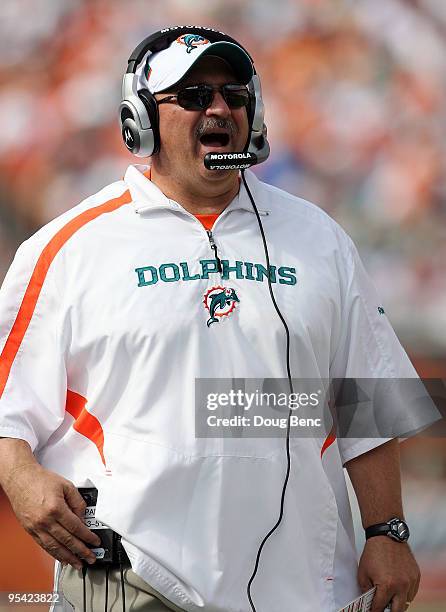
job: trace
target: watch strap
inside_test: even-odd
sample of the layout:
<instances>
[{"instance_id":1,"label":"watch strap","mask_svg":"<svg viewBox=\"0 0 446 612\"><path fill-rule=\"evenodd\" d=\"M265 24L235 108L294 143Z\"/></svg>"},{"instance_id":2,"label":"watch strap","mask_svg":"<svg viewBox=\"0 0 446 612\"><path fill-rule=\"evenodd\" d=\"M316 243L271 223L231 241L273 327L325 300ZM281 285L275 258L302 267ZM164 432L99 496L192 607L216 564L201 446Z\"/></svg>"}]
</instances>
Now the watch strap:
<instances>
[{"instance_id":1,"label":"watch strap","mask_svg":"<svg viewBox=\"0 0 446 612\"><path fill-rule=\"evenodd\" d=\"M398 542L406 542L410 536L410 532L406 522L400 518L394 517L385 523L381 523L370 526L365 529L366 540L375 536L385 535Z\"/></svg>"},{"instance_id":2,"label":"watch strap","mask_svg":"<svg viewBox=\"0 0 446 612\"><path fill-rule=\"evenodd\" d=\"M367 527L365 530L365 536L367 540L371 537L383 535L387 535L388 534L390 530L390 526L386 523L379 523L381 524L377 524Z\"/></svg>"}]
</instances>

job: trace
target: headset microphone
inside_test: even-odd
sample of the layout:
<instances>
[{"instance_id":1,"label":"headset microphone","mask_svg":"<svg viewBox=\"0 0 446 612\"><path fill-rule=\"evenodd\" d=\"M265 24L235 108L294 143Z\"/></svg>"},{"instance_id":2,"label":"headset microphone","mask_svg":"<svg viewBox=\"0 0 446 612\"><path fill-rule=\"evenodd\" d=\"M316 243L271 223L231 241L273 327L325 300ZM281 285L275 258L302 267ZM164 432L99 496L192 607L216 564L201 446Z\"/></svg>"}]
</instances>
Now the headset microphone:
<instances>
[{"instance_id":1,"label":"headset microphone","mask_svg":"<svg viewBox=\"0 0 446 612\"><path fill-rule=\"evenodd\" d=\"M249 167L258 163L258 159L257 155L248 151L249 152L238 152L216 153L218 152L207 153L204 158L204 164L207 169L212 170L230 170L234 169L243 170L249 168Z\"/></svg>"}]
</instances>

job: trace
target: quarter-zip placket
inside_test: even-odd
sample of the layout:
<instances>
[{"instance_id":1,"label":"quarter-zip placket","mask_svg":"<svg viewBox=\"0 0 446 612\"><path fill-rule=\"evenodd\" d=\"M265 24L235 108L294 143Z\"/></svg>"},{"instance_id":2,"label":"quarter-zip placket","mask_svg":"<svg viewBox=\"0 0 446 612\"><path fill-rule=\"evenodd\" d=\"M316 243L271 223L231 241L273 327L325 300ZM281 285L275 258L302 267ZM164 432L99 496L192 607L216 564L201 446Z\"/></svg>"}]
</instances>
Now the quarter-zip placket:
<instances>
[{"instance_id":1,"label":"quarter-zip placket","mask_svg":"<svg viewBox=\"0 0 446 612\"><path fill-rule=\"evenodd\" d=\"M212 230L207 230L195 215L194 215L182 207L176 202L172 200L166 200L168 201L161 204L151 204L151 206L136 208L135 212L138 214L148 213L152 210L172 209L191 219L200 226L207 236L210 247L214 254L218 272L222 277L223 273L223 265L218 253L218 249L214 239L213 231L218 223L220 223L226 217L229 212L233 212L240 209L253 213L254 211L245 207L239 207L230 209L226 208L217 218ZM268 216L269 211L265 210L259 210L259 214L262 216Z\"/></svg>"}]
</instances>

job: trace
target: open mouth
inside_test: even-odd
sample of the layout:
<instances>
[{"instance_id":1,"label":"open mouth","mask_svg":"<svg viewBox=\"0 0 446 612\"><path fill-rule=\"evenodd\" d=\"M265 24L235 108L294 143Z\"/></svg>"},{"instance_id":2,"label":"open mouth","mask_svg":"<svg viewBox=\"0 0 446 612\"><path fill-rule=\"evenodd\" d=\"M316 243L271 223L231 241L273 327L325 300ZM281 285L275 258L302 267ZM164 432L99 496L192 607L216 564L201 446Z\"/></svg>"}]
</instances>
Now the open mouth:
<instances>
[{"instance_id":1,"label":"open mouth","mask_svg":"<svg viewBox=\"0 0 446 612\"><path fill-rule=\"evenodd\" d=\"M206 146L224 147L228 145L230 139L228 134L224 133L207 133L200 137L200 143Z\"/></svg>"}]
</instances>

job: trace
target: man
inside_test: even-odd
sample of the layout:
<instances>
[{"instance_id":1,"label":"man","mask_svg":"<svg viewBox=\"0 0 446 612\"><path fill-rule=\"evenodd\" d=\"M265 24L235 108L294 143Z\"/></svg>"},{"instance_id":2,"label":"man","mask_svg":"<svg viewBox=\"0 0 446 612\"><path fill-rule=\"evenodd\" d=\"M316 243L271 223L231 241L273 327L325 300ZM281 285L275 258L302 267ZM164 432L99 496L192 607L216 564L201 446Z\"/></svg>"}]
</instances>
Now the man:
<instances>
[{"instance_id":1,"label":"man","mask_svg":"<svg viewBox=\"0 0 446 612\"><path fill-rule=\"evenodd\" d=\"M56 565L56 579L75 611L87 604L93 609L118 609L132 600L132 610L300 612L333 611L376 584L373 612L381 612L390 601L394 612L405 611L418 589L419 570L407 544L385 535L392 517L404 531L397 440L293 438L289 443L291 464L285 488L287 461L284 438L195 437L195 382L199 379L287 379L287 360L294 379L415 377L415 373L386 318L350 238L318 207L260 182L249 171L241 182L238 169L210 170L203 163L207 155L256 150L261 160L267 143L254 133L261 101L252 62L242 48L211 30L180 28L165 31L143 57L133 53L129 80L136 89L120 107L124 141L133 152L152 156L150 167L129 167L123 180L114 183L41 229L20 248L0 292L0 450L0 481L21 523L37 542L65 566ZM76 487L97 487L96 519L120 534L130 564L120 576L118 569L104 570L88 547L98 546L99 540L82 522L85 504ZM342 465L346 465L359 502L363 526L377 532L367 540L358 568ZM252 573L261 542L277 520L282 491L286 491L281 522L262 548L258 568ZM266 238L270 269L266 268L265 251L253 200ZM282 315L290 337L288 351ZM82 559L94 566L82 571Z\"/></svg>"}]
</instances>

